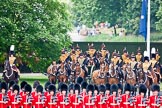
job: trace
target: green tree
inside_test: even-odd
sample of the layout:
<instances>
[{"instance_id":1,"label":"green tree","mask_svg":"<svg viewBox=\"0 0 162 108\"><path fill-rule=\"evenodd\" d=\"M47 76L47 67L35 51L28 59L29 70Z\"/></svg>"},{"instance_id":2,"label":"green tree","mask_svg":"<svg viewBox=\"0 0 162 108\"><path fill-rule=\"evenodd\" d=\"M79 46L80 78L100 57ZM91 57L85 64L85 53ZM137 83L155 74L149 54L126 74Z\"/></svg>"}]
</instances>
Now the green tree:
<instances>
[{"instance_id":1,"label":"green tree","mask_svg":"<svg viewBox=\"0 0 162 108\"><path fill-rule=\"evenodd\" d=\"M159 1L160 4L159 9L156 15L158 19L158 21L156 23L156 29L160 31L161 29L162 31L162 25L161 27L162 23L162 1Z\"/></svg>"},{"instance_id":2,"label":"green tree","mask_svg":"<svg viewBox=\"0 0 162 108\"><path fill-rule=\"evenodd\" d=\"M1 0L0 5L0 30L1 28L0 36L0 40L1 44L0 48L1 52L0 54L1 58L3 57L4 53L8 52L9 48L11 44L14 44L16 48L16 56L21 59L23 63L27 63L30 68L34 71L43 71L46 69L47 65L49 65L52 60L57 60L60 54L61 49L70 45L71 43L70 37L66 34L71 28L71 20L67 5L56 0Z\"/></svg>"}]
</instances>

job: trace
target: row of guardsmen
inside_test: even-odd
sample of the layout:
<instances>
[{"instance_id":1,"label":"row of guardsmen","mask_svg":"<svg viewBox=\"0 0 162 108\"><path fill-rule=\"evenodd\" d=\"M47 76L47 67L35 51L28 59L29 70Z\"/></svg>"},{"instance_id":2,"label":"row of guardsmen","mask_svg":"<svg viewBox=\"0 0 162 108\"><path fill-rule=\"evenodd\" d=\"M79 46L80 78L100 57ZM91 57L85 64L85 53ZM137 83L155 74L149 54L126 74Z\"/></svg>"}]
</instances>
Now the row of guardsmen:
<instances>
[{"instance_id":1,"label":"row of guardsmen","mask_svg":"<svg viewBox=\"0 0 162 108\"><path fill-rule=\"evenodd\" d=\"M43 86L37 81L34 82L33 87L33 91L31 85L24 81L21 82L20 87L13 81L12 80L9 84L9 90L7 85L5 82L1 82L0 87L1 92L0 93L0 108L144 108L148 107L153 108L161 108L162 104L161 96L159 95L160 87L159 85L152 85L152 95L148 97L146 95L147 89L145 85L143 84L139 85L139 95L136 96L131 93L132 89L131 85L127 84L126 83L124 87L120 84L115 84L111 85L109 84L101 85L97 86L78 79L76 84L69 84L69 86L68 87L65 83L61 83L58 85L58 89L57 91L55 85L51 84L50 82L46 82L45 85L45 91L43 90Z\"/></svg>"}]
</instances>

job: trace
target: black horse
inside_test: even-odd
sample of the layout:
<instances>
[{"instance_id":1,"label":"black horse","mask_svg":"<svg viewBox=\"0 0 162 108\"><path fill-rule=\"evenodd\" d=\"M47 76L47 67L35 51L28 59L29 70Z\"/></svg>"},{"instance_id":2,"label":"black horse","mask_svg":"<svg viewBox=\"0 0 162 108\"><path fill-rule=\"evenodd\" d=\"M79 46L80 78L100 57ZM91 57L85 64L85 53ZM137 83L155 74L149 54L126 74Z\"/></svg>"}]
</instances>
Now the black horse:
<instances>
[{"instance_id":1,"label":"black horse","mask_svg":"<svg viewBox=\"0 0 162 108\"><path fill-rule=\"evenodd\" d=\"M11 81L15 81L17 84L19 80L19 77L18 72L14 71L18 69L17 68L16 66L12 66L11 68L9 61L10 60L5 60L4 64L4 68L3 75L2 77L5 82L6 80L6 83L9 83Z\"/></svg>"}]
</instances>

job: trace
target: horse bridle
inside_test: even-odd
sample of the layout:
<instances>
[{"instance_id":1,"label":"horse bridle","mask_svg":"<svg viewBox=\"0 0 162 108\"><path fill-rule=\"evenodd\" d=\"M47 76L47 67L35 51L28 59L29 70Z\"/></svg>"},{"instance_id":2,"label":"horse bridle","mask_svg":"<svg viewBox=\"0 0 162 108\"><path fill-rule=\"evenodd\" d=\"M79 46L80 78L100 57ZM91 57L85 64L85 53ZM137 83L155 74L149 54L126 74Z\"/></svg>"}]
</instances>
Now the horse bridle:
<instances>
[{"instance_id":1,"label":"horse bridle","mask_svg":"<svg viewBox=\"0 0 162 108\"><path fill-rule=\"evenodd\" d=\"M6 64L7 60L5 63L5 71L4 69L5 74L8 79L13 75L13 70L11 68L11 74L9 75L7 75L8 71L7 68L8 70L7 66L7 62ZM10 67L9 61L8 64Z\"/></svg>"}]
</instances>

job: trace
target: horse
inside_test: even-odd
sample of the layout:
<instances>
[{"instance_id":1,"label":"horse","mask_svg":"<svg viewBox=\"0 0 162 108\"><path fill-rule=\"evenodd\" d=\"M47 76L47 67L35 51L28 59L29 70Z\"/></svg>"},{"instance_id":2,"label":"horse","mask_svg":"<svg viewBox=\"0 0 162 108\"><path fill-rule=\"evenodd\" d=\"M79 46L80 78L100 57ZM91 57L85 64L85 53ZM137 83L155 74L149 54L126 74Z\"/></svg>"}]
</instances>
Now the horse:
<instances>
[{"instance_id":1,"label":"horse","mask_svg":"<svg viewBox=\"0 0 162 108\"><path fill-rule=\"evenodd\" d=\"M55 65L52 65L52 67L50 66L48 67L47 72L49 81L53 84L56 84L57 78L56 76L57 72L57 64L53 64Z\"/></svg>"},{"instance_id":2,"label":"horse","mask_svg":"<svg viewBox=\"0 0 162 108\"><path fill-rule=\"evenodd\" d=\"M105 65L104 62L102 65L101 63L100 69L93 71L92 76L92 82L97 85L104 84L106 83L106 79L107 73L106 73L108 68L106 67L109 65Z\"/></svg>"},{"instance_id":3,"label":"horse","mask_svg":"<svg viewBox=\"0 0 162 108\"><path fill-rule=\"evenodd\" d=\"M116 67L117 69L116 65L115 67L113 63L110 63L108 73L108 79L107 79L109 84L111 85L112 84L118 84L119 82L119 78L118 73Z\"/></svg>"},{"instance_id":4,"label":"horse","mask_svg":"<svg viewBox=\"0 0 162 108\"><path fill-rule=\"evenodd\" d=\"M75 76L76 78L81 77L84 79L85 77L85 72L81 67L79 63L76 63L75 72Z\"/></svg>"},{"instance_id":5,"label":"horse","mask_svg":"<svg viewBox=\"0 0 162 108\"><path fill-rule=\"evenodd\" d=\"M61 82L66 82L67 84L68 80L68 75L67 71L65 67L65 63L63 61L58 68L58 81Z\"/></svg>"},{"instance_id":6,"label":"horse","mask_svg":"<svg viewBox=\"0 0 162 108\"><path fill-rule=\"evenodd\" d=\"M11 68L9 61L10 60L5 60L4 65L4 67L3 76L2 76L4 81L7 83L9 83L11 81L15 81L17 84L19 80L19 75L18 74L19 70L14 64Z\"/></svg>"},{"instance_id":7,"label":"horse","mask_svg":"<svg viewBox=\"0 0 162 108\"><path fill-rule=\"evenodd\" d=\"M126 72L126 83L128 83L133 86L136 84L136 76L133 70L132 70L130 65L127 65Z\"/></svg>"}]
</instances>

